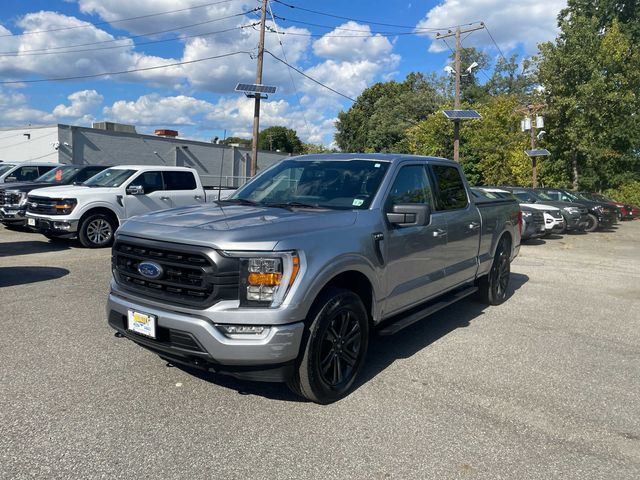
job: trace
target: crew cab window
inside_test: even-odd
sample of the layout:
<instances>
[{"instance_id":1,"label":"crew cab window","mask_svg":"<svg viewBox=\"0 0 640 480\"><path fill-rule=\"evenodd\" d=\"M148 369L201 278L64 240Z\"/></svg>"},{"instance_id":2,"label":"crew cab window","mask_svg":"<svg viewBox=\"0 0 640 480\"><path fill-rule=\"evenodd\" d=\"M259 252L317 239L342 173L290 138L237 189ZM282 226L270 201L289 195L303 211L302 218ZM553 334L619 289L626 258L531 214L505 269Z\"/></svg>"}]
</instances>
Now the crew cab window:
<instances>
[{"instance_id":1,"label":"crew cab window","mask_svg":"<svg viewBox=\"0 0 640 480\"><path fill-rule=\"evenodd\" d=\"M438 165L433 165L432 168L436 182L436 197L438 210L452 210L466 208L468 201L466 190L458 169L454 167Z\"/></svg>"},{"instance_id":2,"label":"crew cab window","mask_svg":"<svg viewBox=\"0 0 640 480\"><path fill-rule=\"evenodd\" d=\"M23 166L18 169L11 174L10 177L15 177L17 182L24 181L30 181L35 179L40 176L37 166ZM44 169L42 173L45 173Z\"/></svg>"},{"instance_id":3,"label":"crew cab window","mask_svg":"<svg viewBox=\"0 0 640 480\"><path fill-rule=\"evenodd\" d=\"M148 194L152 193L156 191L163 190L163 184L162 173L159 171L150 171L142 173L132 181L130 185L135 186L142 186L144 189L144 194Z\"/></svg>"},{"instance_id":4,"label":"crew cab window","mask_svg":"<svg viewBox=\"0 0 640 480\"><path fill-rule=\"evenodd\" d=\"M180 171L167 171L163 173L165 185L165 190L193 190L197 188L197 184L194 176L192 172Z\"/></svg>"},{"instance_id":5,"label":"crew cab window","mask_svg":"<svg viewBox=\"0 0 640 480\"><path fill-rule=\"evenodd\" d=\"M427 204L431 206L433 203L433 197L426 170L424 166L419 165L403 166L399 171L395 178L387 199L386 208L390 209L393 204Z\"/></svg>"}]
</instances>

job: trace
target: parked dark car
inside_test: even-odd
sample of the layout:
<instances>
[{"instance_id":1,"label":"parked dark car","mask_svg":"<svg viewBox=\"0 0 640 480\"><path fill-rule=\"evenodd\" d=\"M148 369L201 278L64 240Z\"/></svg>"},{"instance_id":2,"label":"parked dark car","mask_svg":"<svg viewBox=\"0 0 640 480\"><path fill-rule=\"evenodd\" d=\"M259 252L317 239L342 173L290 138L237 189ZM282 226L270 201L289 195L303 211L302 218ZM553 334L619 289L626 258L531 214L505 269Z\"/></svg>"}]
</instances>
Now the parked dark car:
<instances>
[{"instance_id":1,"label":"parked dark car","mask_svg":"<svg viewBox=\"0 0 640 480\"><path fill-rule=\"evenodd\" d=\"M544 188L535 190L540 194L544 194L555 200L562 201L566 201L578 203L584 206L588 209L588 215L589 219L588 224L585 230L591 232L599 228L607 228L617 222L617 208L604 202L594 201L579 197L576 193L561 189Z\"/></svg>"},{"instance_id":2,"label":"parked dark car","mask_svg":"<svg viewBox=\"0 0 640 480\"><path fill-rule=\"evenodd\" d=\"M553 206L559 208L564 219L567 231L583 231L587 228L589 220L588 215L588 209L582 204L571 201L559 201L539 191L525 187L504 187L502 186L497 188L509 191L521 200L527 203L538 203Z\"/></svg>"},{"instance_id":3,"label":"parked dark car","mask_svg":"<svg viewBox=\"0 0 640 480\"><path fill-rule=\"evenodd\" d=\"M108 167L99 165L84 166L74 165L60 165L44 174L32 181L24 182L3 184L2 188L0 188L0 222L6 225L13 226L24 226L26 223L27 198L29 193L34 190L41 188L82 183Z\"/></svg>"},{"instance_id":4,"label":"parked dark car","mask_svg":"<svg viewBox=\"0 0 640 480\"><path fill-rule=\"evenodd\" d=\"M585 192L578 192L578 195L586 199L599 202L604 202L616 206L619 212L618 220L630 220L636 217L640 214L640 210L632 205L619 202L609 198L597 193Z\"/></svg>"}]
</instances>

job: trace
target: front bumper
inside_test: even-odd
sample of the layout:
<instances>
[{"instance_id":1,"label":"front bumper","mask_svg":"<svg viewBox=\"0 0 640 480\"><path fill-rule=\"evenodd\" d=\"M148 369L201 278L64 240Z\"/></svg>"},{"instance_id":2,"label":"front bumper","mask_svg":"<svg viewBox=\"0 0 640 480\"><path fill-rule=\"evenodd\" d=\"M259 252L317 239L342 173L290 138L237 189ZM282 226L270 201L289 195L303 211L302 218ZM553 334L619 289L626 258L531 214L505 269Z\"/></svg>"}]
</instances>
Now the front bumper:
<instances>
[{"instance_id":1,"label":"front bumper","mask_svg":"<svg viewBox=\"0 0 640 480\"><path fill-rule=\"evenodd\" d=\"M58 218L54 216L44 216L27 213L26 216L26 222L28 227L41 233L62 237L72 237L76 235L78 228L79 220L70 220L63 218Z\"/></svg>"},{"instance_id":2,"label":"front bumper","mask_svg":"<svg viewBox=\"0 0 640 480\"><path fill-rule=\"evenodd\" d=\"M616 223L617 219L615 215L616 214L603 214L605 215L600 214L598 216L597 214L599 228L600 227L602 227L606 228Z\"/></svg>"},{"instance_id":3,"label":"front bumper","mask_svg":"<svg viewBox=\"0 0 640 480\"><path fill-rule=\"evenodd\" d=\"M14 225L26 225L26 209L22 208L18 206L6 206L0 207L0 220L3 224Z\"/></svg>"},{"instance_id":4,"label":"front bumper","mask_svg":"<svg viewBox=\"0 0 640 480\"><path fill-rule=\"evenodd\" d=\"M564 220L565 218L566 226L567 230L574 231L578 231L583 230L587 227L588 223L588 214L567 214L563 211Z\"/></svg>"},{"instance_id":5,"label":"front bumper","mask_svg":"<svg viewBox=\"0 0 640 480\"><path fill-rule=\"evenodd\" d=\"M132 301L112 292L109 296L106 310L110 326L131 340L161 356L174 362L211 371L227 373L240 378L267 381L286 381L293 371L294 363L298 355L303 335L304 322L268 326L268 331L259 337L251 338L232 339L223 334L216 326L215 319L207 318L200 313L188 314ZM129 310L157 316L157 340L142 336L127 329L127 318Z\"/></svg>"}]
</instances>

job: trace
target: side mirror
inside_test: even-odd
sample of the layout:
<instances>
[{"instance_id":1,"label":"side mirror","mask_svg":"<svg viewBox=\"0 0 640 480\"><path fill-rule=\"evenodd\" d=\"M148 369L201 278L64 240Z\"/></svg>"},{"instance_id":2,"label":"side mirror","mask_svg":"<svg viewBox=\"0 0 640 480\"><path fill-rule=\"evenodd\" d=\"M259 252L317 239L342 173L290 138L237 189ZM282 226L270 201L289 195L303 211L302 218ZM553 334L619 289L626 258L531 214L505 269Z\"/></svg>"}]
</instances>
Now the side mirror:
<instances>
[{"instance_id":1,"label":"side mirror","mask_svg":"<svg viewBox=\"0 0 640 480\"><path fill-rule=\"evenodd\" d=\"M17 178L14 176L9 176L11 177L6 177L4 180L5 183L16 182Z\"/></svg>"},{"instance_id":2,"label":"side mirror","mask_svg":"<svg viewBox=\"0 0 640 480\"><path fill-rule=\"evenodd\" d=\"M144 195L144 187L139 185L131 185L127 187L126 192L129 195Z\"/></svg>"},{"instance_id":3,"label":"side mirror","mask_svg":"<svg viewBox=\"0 0 640 480\"><path fill-rule=\"evenodd\" d=\"M430 223L431 211L430 206L425 204L396 204L392 206L391 212L386 214L388 220L391 224L399 227L420 226L428 225Z\"/></svg>"}]
</instances>

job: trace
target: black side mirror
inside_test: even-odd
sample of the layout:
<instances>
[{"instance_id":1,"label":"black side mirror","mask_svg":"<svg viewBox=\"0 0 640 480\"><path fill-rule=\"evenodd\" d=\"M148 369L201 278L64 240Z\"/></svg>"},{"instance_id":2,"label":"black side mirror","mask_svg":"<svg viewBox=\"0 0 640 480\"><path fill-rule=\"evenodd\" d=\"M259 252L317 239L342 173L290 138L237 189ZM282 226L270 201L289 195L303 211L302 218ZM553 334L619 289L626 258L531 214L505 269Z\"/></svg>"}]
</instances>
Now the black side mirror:
<instances>
[{"instance_id":1,"label":"black side mirror","mask_svg":"<svg viewBox=\"0 0 640 480\"><path fill-rule=\"evenodd\" d=\"M16 182L17 180L18 179L14 176L9 176L11 177L6 177L4 181L6 182L4 183Z\"/></svg>"},{"instance_id":2,"label":"black side mirror","mask_svg":"<svg viewBox=\"0 0 640 480\"><path fill-rule=\"evenodd\" d=\"M420 226L428 225L430 223L431 211L430 206L425 204L396 204L392 206L391 212L386 214L388 220L391 224L399 227Z\"/></svg>"},{"instance_id":3,"label":"black side mirror","mask_svg":"<svg viewBox=\"0 0 640 480\"><path fill-rule=\"evenodd\" d=\"M129 195L144 195L145 193L144 188L143 186L135 185L131 185L127 187L126 192Z\"/></svg>"}]
</instances>

